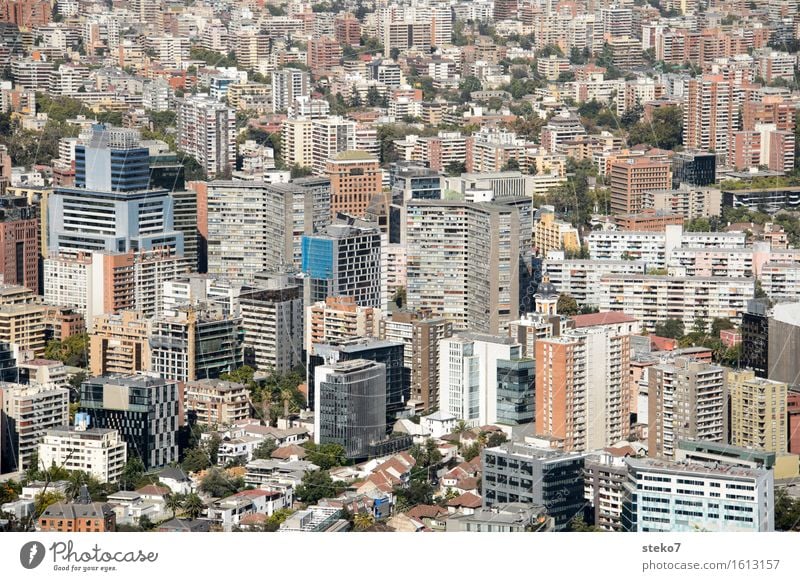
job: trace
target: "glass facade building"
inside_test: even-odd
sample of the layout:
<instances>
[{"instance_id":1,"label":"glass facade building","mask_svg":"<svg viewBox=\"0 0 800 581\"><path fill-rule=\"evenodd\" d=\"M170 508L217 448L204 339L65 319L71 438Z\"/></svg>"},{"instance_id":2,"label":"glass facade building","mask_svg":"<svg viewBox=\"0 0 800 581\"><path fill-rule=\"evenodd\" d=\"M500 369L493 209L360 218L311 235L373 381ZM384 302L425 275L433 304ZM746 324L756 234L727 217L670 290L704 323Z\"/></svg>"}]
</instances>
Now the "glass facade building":
<instances>
[{"instance_id":1,"label":"glass facade building","mask_svg":"<svg viewBox=\"0 0 800 581\"><path fill-rule=\"evenodd\" d=\"M534 405L535 363L534 359L520 359L516 360L498 360L497 365L497 423L515 425L533 422L534 416Z\"/></svg>"}]
</instances>

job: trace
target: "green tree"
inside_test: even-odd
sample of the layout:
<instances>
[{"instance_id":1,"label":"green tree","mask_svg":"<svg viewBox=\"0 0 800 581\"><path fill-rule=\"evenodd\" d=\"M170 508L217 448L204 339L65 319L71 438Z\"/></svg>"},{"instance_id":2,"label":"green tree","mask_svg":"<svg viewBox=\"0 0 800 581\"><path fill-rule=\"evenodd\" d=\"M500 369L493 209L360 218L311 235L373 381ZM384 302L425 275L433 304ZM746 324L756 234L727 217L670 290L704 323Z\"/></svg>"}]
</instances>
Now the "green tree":
<instances>
[{"instance_id":1,"label":"green tree","mask_svg":"<svg viewBox=\"0 0 800 581\"><path fill-rule=\"evenodd\" d=\"M630 145L645 144L658 148L670 150L682 144L683 114L679 106L666 106L657 108L653 112L651 121L642 120L631 128L628 141Z\"/></svg>"},{"instance_id":2,"label":"green tree","mask_svg":"<svg viewBox=\"0 0 800 581\"><path fill-rule=\"evenodd\" d=\"M48 342L45 348L45 358L60 361L69 366L76 367L88 367L88 334L81 333L70 336L62 341L56 340L52 340Z\"/></svg>"},{"instance_id":3,"label":"green tree","mask_svg":"<svg viewBox=\"0 0 800 581\"><path fill-rule=\"evenodd\" d=\"M469 462L475 458L480 455L480 445L478 442L474 442L465 448L462 453L464 460Z\"/></svg>"},{"instance_id":4,"label":"green tree","mask_svg":"<svg viewBox=\"0 0 800 581\"><path fill-rule=\"evenodd\" d=\"M570 294L561 293L558 299L556 307L558 313L567 316L573 316L578 314L578 305L576 300Z\"/></svg>"},{"instance_id":5,"label":"green tree","mask_svg":"<svg viewBox=\"0 0 800 581\"><path fill-rule=\"evenodd\" d=\"M208 455L206 451L200 447L197 447L189 450L186 454L182 463L182 466L185 471L191 473L198 472L207 469L210 465Z\"/></svg>"},{"instance_id":6,"label":"green tree","mask_svg":"<svg viewBox=\"0 0 800 581\"><path fill-rule=\"evenodd\" d=\"M714 337L719 337L721 331L724 330L734 329L735 327L731 321L727 318L713 318L711 326L711 335Z\"/></svg>"},{"instance_id":7,"label":"green tree","mask_svg":"<svg viewBox=\"0 0 800 581\"><path fill-rule=\"evenodd\" d=\"M145 468L143 462L137 457L131 457L128 460L123 470L119 485L121 490L134 490L136 486L145 473Z\"/></svg>"},{"instance_id":8,"label":"green tree","mask_svg":"<svg viewBox=\"0 0 800 581\"><path fill-rule=\"evenodd\" d=\"M256 447L253 452L253 459L258 459L267 460L271 458L271 455L278 447L275 440L271 438L266 438L263 442Z\"/></svg>"},{"instance_id":9,"label":"green tree","mask_svg":"<svg viewBox=\"0 0 800 581\"><path fill-rule=\"evenodd\" d=\"M369 87L367 94L367 102L369 106L373 107L378 106L381 100L381 96L376 86L373 85Z\"/></svg>"},{"instance_id":10,"label":"green tree","mask_svg":"<svg viewBox=\"0 0 800 581\"><path fill-rule=\"evenodd\" d=\"M366 512L359 512L354 515L354 527L356 531L364 531L370 528L375 524L375 520L374 516L370 513Z\"/></svg>"},{"instance_id":11,"label":"green tree","mask_svg":"<svg viewBox=\"0 0 800 581\"><path fill-rule=\"evenodd\" d=\"M318 470L316 471L307 471L304 475L301 484L296 490L296 496L303 502L309 505L315 504L320 500L324 498L332 498L336 496L341 492L342 488L333 481L328 470Z\"/></svg>"},{"instance_id":12,"label":"green tree","mask_svg":"<svg viewBox=\"0 0 800 581\"><path fill-rule=\"evenodd\" d=\"M293 512L289 509L279 509L267 518L264 528L265 532L273 532L278 530L280 526Z\"/></svg>"},{"instance_id":13,"label":"green tree","mask_svg":"<svg viewBox=\"0 0 800 581\"><path fill-rule=\"evenodd\" d=\"M471 93L482 90L482 85L479 79L474 76L466 76L459 82L459 90L462 101L467 102L471 99Z\"/></svg>"},{"instance_id":14,"label":"green tree","mask_svg":"<svg viewBox=\"0 0 800 581\"><path fill-rule=\"evenodd\" d=\"M155 523L153 523L151 519L146 515L142 515L139 519L138 524L140 528L144 531L149 531L155 528Z\"/></svg>"},{"instance_id":15,"label":"green tree","mask_svg":"<svg viewBox=\"0 0 800 581\"><path fill-rule=\"evenodd\" d=\"M466 166L465 162L455 162L455 161L447 164L444 169L447 176L452 177L456 177L466 172Z\"/></svg>"},{"instance_id":16,"label":"green tree","mask_svg":"<svg viewBox=\"0 0 800 581\"><path fill-rule=\"evenodd\" d=\"M34 513L37 518L51 505L59 502L63 502L65 499L64 495L58 492L52 491L44 491L37 494L34 499Z\"/></svg>"},{"instance_id":17,"label":"green tree","mask_svg":"<svg viewBox=\"0 0 800 581\"><path fill-rule=\"evenodd\" d=\"M326 443L318 445L310 441L303 444L307 451L306 460L318 466L323 470L328 470L334 467L345 465L347 461L344 448L341 445L333 443Z\"/></svg>"},{"instance_id":18,"label":"green tree","mask_svg":"<svg viewBox=\"0 0 800 581\"><path fill-rule=\"evenodd\" d=\"M182 507L183 513L191 519L196 519L205 511L206 507L201 498L195 493L189 493L183 500Z\"/></svg>"},{"instance_id":19,"label":"green tree","mask_svg":"<svg viewBox=\"0 0 800 581\"><path fill-rule=\"evenodd\" d=\"M518 160L515 158L511 158L503 165L502 171L519 171L520 168Z\"/></svg>"},{"instance_id":20,"label":"green tree","mask_svg":"<svg viewBox=\"0 0 800 581\"><path fill-rule=\"evenodd\" d=\"M568 525L567 532L602 532L602 529L596 526L588 525L584 520L582 515L577 515L571 519Z\"/></svg>"},{"instance_id":21,"label":"green tree","mask_svg":"<svg viewBox=\"0 0 800 581\"><path fill-rule=\"evenodd\" d=\"M456 436L456 442L459 449L461 446L461 439L465 433L470 430L469 426L465 420L459 420L451 433Z\"/></svg>"},{"instance_id":22,"label":"green tree","mask_svg":"<svg viewBox=\"0 0 800 581\"><path fill-rule=\"evenodd\" d=\"M428 505L433 504L433 497L434 489L432 485L425 480L411 480L406 488L398 486L394 488L394 494L396 502L396 512L403 512L417 505L423 504Z\"/></svg>"},{"instance_id":23,"label":"green tree","mask_svg":"<svg viewBox=\"0 0 800 581\"><path fill-rule=\"evenodd\" d=\"M783 488L775 490L774 508L775 520L775 529L779 531L800 531L800 501L791 497Z\"/></svg>"},{"instance_id":24,"label":"green tree","mask_svg":"<svg viewBox=\"0 0 800 581\"><path fill-rule=\"evenodd\" d=\"M655 326L655 333L657 336L675 339L681 339L685 334L684 323L679 319L667 319L664 323L660 323Z\"/></svg>"},{"instance_id":25,"label":"green tree","mask_svg":"<svg viewBox=\"0 0 800 581\"><path fill-rule=\"evenodd\" d=\"M176 518L178 512L183 506L183 500L180 495L176 494L171 494L166 497L165 506L172 514L172 518Z\"/></svg>"},{"instance_id":26,"label":"green tree","mask_svg":"<svg viewBox=\"0 0 800 581\"><path fill-rule=\"evenodd\" d=\"M199 484L199 490L205 494L213 497L222 498L235 494L239 489L243 482L239 482L239 479L231 479L222 469L215 467L211 467Z\"/></svg>"},{"instance_id":27,"label":"green tree","mask_svg":"<svg viewBox=\"0 0 800 581\"><path fill-rule=\"evenodd\" d=\"M493 432L489 437L487 443L487 447L490 448L496 447L507 441L507 435L503 432Z\"/></svg>"}]
</instances>

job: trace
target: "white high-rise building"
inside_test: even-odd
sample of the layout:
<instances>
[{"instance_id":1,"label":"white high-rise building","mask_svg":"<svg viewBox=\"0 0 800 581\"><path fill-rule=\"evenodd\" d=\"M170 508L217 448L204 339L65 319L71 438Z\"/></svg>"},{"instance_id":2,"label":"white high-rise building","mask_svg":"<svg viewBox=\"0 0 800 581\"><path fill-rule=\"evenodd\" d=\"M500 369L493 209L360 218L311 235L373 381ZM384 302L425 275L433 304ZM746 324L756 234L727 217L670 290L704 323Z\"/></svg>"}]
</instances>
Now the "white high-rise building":
<instances>
[{"instance_id":1,"label":"white high-rise building","mask_svg":"<svg viewBox=\"0 0 800 581\"><path fill-rule=\"evenodd\" d=\"M322 119L315 119L312 123L312 167L314 175L323 176L327 174L327 163L329 159L333 159L342 152L356 149L356 131L357 125L355 121L336 116L332 116Z\"/></svg>"},{"instance_id":2,"label":"white high-rise building","mask_svg":"<svg viewBox=\"0 0 800 581\"><path fill-rule=\"evenodd\" d=\"M178 149L195 158L206 173L211 177L226 173L233 168L235 159L236 137L236 119L234 110L223 103L204 95L192 95L179 100L177 110Z\"/></svg>"},{"instance_id":3,"label":"white high-rise building","mask_svg":"<svg viewBox=\"0 0 800 581\"><path fill-rule=\"evenodd\" d=\"M289 68L284 68L272 72L272 88L273 112L280 112L287 111L290 106L292 106L298 97L309 97L311 88L310 74L304 70Z\"/></svg>"},{"instance_id":4,"label":"white high-rise building","mask_svg":"<svg viewBox=\"0 0 800 581\"><path fill-rule=\"evenodd\" d=\"M93 476L101 483L114 483L120 480L127 458L127 447L116 429L87 428L84 423L74 427L66 427L48 430L38 448L40 464L47 467L52 465L61 466L70 471L83 471Z\"/></svg>"}]
</instances>

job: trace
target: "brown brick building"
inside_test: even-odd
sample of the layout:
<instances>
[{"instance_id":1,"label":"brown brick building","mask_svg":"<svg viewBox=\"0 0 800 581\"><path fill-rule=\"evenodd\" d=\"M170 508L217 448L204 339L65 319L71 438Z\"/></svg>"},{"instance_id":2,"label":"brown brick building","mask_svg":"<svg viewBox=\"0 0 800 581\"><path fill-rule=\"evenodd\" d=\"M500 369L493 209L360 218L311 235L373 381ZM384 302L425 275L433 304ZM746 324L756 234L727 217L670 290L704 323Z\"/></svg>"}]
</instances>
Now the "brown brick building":
<instances>
[{"instance_id":1,"label":"brown brick building","mask_svg":"<svg viewBox=\"0 0 800 581\"><path fill-rule=\"evenodd\" d=\"M611 210L613 214L626 214L639 212L642 208L642 193L648 190L663 190L671 188L671 164L666 160L643 156L619 160L610 165Z\"/></svg>"},{"instance_id":2,"label":"brown brick building","mask_svg":"<svg viewBox=\"0 0 800 581\"><path fill-rule=\"evenodd\" d=\"M651 209L644 209L642 212L633 214L622 214L614 217L618 229L626 231L647 232L664 232L667 225L683 225L684 219L683 215L679 214Z\"/></svg>"},{"instance_id":3,"label":"brown brick building","mask_svg":"<svg viewBox=\"0 0 800 581\"><path fill-rule=\"evenodd\" d=\"M326 167L328 176L331 182L331 214L333 218L340 212L360 217L364 215L374 195L382 192L382 175L379 165L379 161L366 152L360 151L346 151L337 155L335 159L328 160Z\"/></svg>"},{"instance_id":4,"label":"brown brick building","mask_svg":"<svg viewBox=\"0 0 800 581\"><path fill-rule=\"evenodd\" d=\"M39 257L40 253L39 230L39 217L36 207L27 205L25 198L9 197L0 198L0 273L3 283L24 286L35 292L39 293Z\"/></svg>"},{"instance_id":5,"label":"brown brick building","mask_svg":"<svg viewBox=\"0 0 800 581\"><path fill-rule=\"evenodd\" d=\"M110 505L105 503L89 503L85 504L58 502L45 509L39 519L39 527L42 532L114 532L116 528L116 519L115 514Z\"/></svg>"}]
</instances>

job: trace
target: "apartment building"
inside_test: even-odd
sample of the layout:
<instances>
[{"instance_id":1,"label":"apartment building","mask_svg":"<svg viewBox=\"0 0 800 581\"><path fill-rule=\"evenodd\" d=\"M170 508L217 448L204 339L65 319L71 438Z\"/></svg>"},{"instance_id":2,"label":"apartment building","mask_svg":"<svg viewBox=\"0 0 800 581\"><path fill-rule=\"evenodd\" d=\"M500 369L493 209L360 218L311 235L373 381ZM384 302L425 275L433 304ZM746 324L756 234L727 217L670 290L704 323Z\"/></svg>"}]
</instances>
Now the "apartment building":
<instances>
[{"instance_id":1,"label":"apartment building","mask_svg":"<svg viewBox=\"0 0 800 581\"><path fill-rule=\"evenodd\" d=\"M327 161L326 168L327 175L331 182L331 196L330 205L331 215L334 219L339 212L356 217L363 217L374 196L382 192L382 173L378 159L363 151L343 151Z\"/></svg>"},{"instance_id":2,"label":"apartment building","mask_svg":"<svg viewBox=\"0 0 800 581\"><path fill-rule=\"evenodd\" d=\"M244 288L239 298L244 336L243 344L245 364L261 371L273 370L280 374L287 373L303 362L303 348L304 316L302 288L285 280L278 280L264 288Z\"/></svg>"},{"instance_id":3,"label":"apartment building","mask_svg":"<svg viewBox=\"0 0 800 581\"><path fill-rule=\"evenodd\" d=\"M615 214L627 214L639 212L644 208L643 199L644 191L653 190L670 189L672 182L671 165L668 161L658 158L652 158L648 156L625 158L610 163L609 174L611 194L610 198L611 212Z\"/></svg>"},{"instance_id":4,"label":"apartment building","mask_svg":"<svg viewBox=\"0 0 800 581\"><path fill-rule=\"evenodd\" d=\"M220 427L232 425L250 417L250 399L248 390L245 385L217 379L204 379L186 382L183 397L183 408L187 421L195 421L200 424L211 427Z\"/></svg>"},{"instance_id":5,"label":"apartment building","mask_svg":"<svg viewBox=\"0 0 800 581\"><path fill-rule=\"evenodd\" d=\"M628 474L624 492L622 520L622 529L631 532L774 532L774 517L773 474L770 470L723 466L716 467L700 464L687 464L651 459L626 458Z\"/></svg>"},{"instance_id":6,"label":"apartment building","mask_svg":"<svg viewBox=\"0 0 800 581\"><path fill-rule=\"evenodd\" d=\"M123 311L119 313L108 313L97 316L90 334L89 356L90 372L96 376L111 374L131 374L150 369L150 353L149 342L150 322L141 311Z\"/></svg>"},{"instance_id":7,"label":"apartment building","mask_svg":"<svg viewBox=\"0 0 800 581\"><path fill-rule=\"evenodd\" d=\"M707 218L721 216L722 194L719 189L691 185L686 183L681 183L676 189L658 190L647 190L642 195L642 206L647 209L678 214L682 215L685 220L692 220L698 218Z\"/></svg>"},{"instance_id":8,"label":"apartment building","mask_svg":"<svg viewBox=\"0 0 800 581\"><path fill-rule=\"evenodd\" d=\"M309 307L306 314L305 349L312 355L314 351L314 344L333 344L342 343L357 337L378 337L381 317L381 311L373 307L363 307L358 305L354 297L345 296L327 297L324 301L318 302Z\"/></svg>"},{"instance_id":9,"label":"apartment building","mask_svg":"<svg viewBox=\"0 0 800 581\"><path fill-rule=\"evenodd\" d=\"M283 68L272 72L272 93L273 111L274 113L285 111L300 97L309 97L311 89L311 81L309 73L300 69L288 68Z\"/></svg>"},{"instance_id":10,"label":"apartment building","mask_svg":"<svg viewBox=\"0 0 800 581\"><path fill-rule=\"evenodd\" d=\"M653 458L675 459L678 441L686 439L726 443L728 436L728 392L722 367L684 357L677 357L672 361L651 367L648 372L648 455Z\"/></svg>"},{"instance_id":11,"label":"apartment building","mask_svg":"<svg viewBox=\"0 0 800 581\"><path fill-rule=\"evenodd\" d=\"M555 531L564 530L572 519L583 511L584 503L584 457L579 454L540 448L531 445L508 443L495 448L484 449L481 456L483 506L488 507L508 502L519 502L544 506L548 515L555 520Z\"/></svg>"},{"instance_id":12,"label":"apartment building","mask_svg":"<svg viewBox=\"0 0 800 581\"><path fill-rule=\"evenodd\" d=\"M355 121L337 116L330 116L325 118L316 119L312 120L312 167L314 175L321 176L326 176L328 160L333 159L341 152L356 150L356 129L357 125Z\"/></svg>"},{"instance_id":13,"label":"apartment building","mask_svg":"<svg viewBox=\"0 0 800 581\"><path fill-rule=\"evenodd\" d=\"M554 208L550 206L544 206L539 209L539 215L533 226L533 246L536 253L541 256L546 256L549 252L562 250L576 253L580 248L580 241L578 231L570 224L556 219Z\"/></svg>"},{"instance_id":14,"label":"apartment building","mask_svg":"<svg viewBox=\"0 0 800 581\"><path fill-rule=\"evenodd\" d=\"M730 397L730 444L774 453L780 455L788 453L788 411L787 406L788 384L756 377L752 370L743 370L739 371L727 370L725 379Z\"/></svg>"},{"instance_id":15,"label":"apartment building","mask_svg":"<svg viewBox=\"0 0 800 581\"><path fill-rule=\"evenodd\" d=\"M549 275L550 281L560 293L568 294L576 300L579 305L597 305L598 301L597 289L601 278L608 274L619 274L642 275L647 273L648 263L642 260L601 260L579 259L563 259L563 253L550 253L543 263L543 269Z\"/></svg>"},{"instance_id":16,"label":"apartment building","mask_svg":"<svg viewBox=\"0 0 800 581\"><path fill-rule=\"evenodd\" d=\"M613 532L618 532L622 530L622 524L621 520L624 486L627 480L627 467L624 456L615 455L613 448L587 455L585 459L584 476L584 499L590 504L593 515L593 525L604 531Z\"/></svg>"},{"instance_id":17,"label":"apartment building","mask_svg":"<svg viewBox=\"0 0 800 581\"><path fill-rule=\"evenodd\" d=\"M413 310L429 310L434 316L441 316L451 321L455 330L466 330L494 334L506 332L508 323L518 318L519 302L519 214L515 208L491 203L470 204L462 202L423 200L413 200L407 203L407 295L408 307ZM479 278L472 275L476 272L484 273Z\"/></svg>"},{"instance_id":18,"label":"apartment building","mask_svg":"<svg viewBox=\"0 0 800 581\"><path fill-rule=\"evenodd\" d=\"M82 471L94 476L100 483L117 483L121 477L127 460L127 446L116 429L88 428L86 423L76 422L76 427L64 427L48 430L38 448L38 454L41 465L47 467L54 465L62 467L70 471Z\"/></svg>"},{"instance_id":19,"label":"apartment building","mask_svg":"<svg viewBox=\"0 0 800 581\"><path fill-rule=\"evenodd\" d=\"M35 292L39 292L39 268L40 244L39 237L40 223L38 207L27 205L25 198L3 197L0 201L0 266L0 274L4 283L24 286Z\"/></svg>"},{"instance_id":20,"label":"apartment building","mask_svg":"<svg viewBox=\"0 0 800 581\"><path fill-rule=\"evenodd\" d=\"M727 80L721 75L703 75L689 80L686 85L686 99L683 114L684 119L683 130L683 143L685 147L698 149L704 151L713 151L717 154L725 156L729 163L732 162L733 146L733 135L737 126L739 109L742 99L742 88L733 80Z\"/></svg>"},{"instance_id":21,"label":"apartment building","mask_svg":"<svg viewBox=\"0 0 800 581\"><path fill-rule=\"evenodd\" d=\"M177 111L177 147L196 159L208 176L213 177L227 174L233 169L235 161L236 139L236 120L235 111L224 103L203 95L191 95L178 100Z\"/></svg>"}]
</instances>

